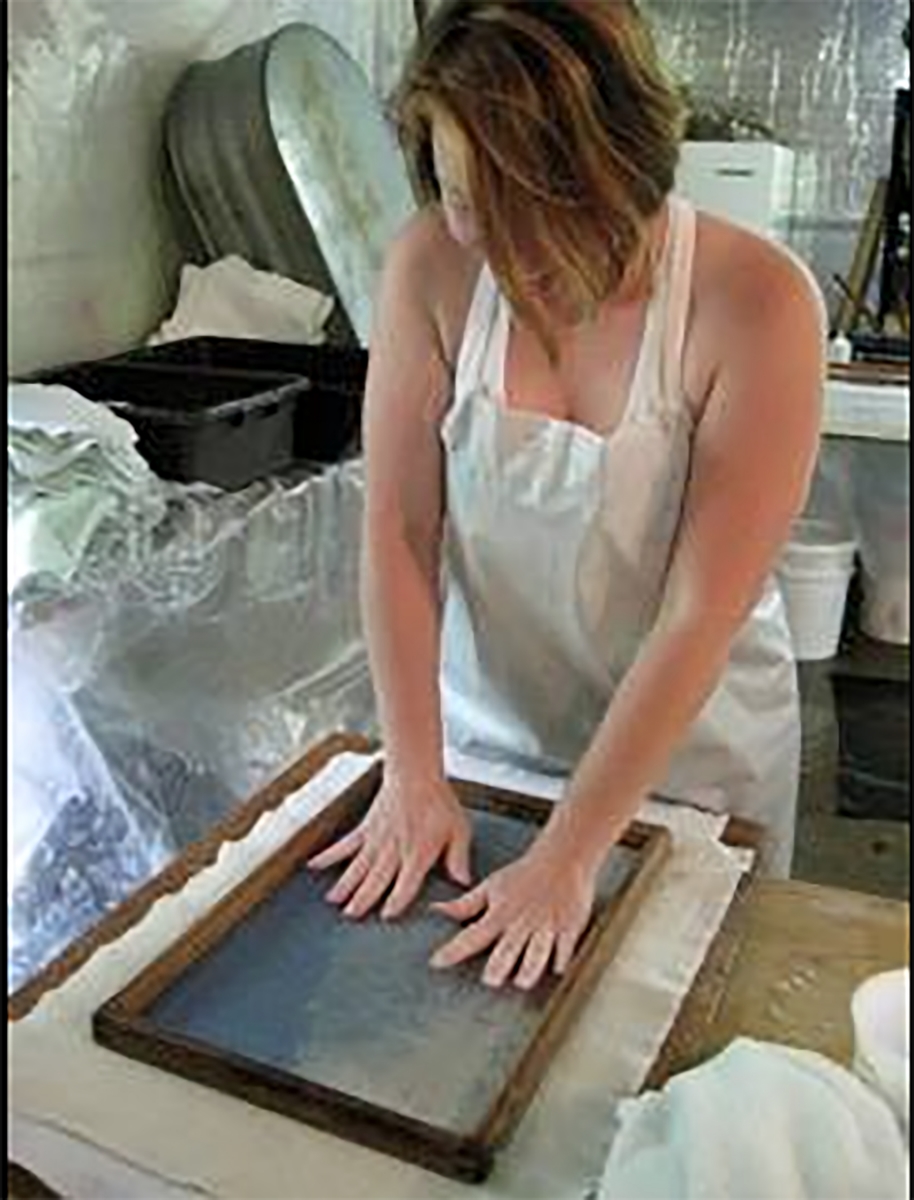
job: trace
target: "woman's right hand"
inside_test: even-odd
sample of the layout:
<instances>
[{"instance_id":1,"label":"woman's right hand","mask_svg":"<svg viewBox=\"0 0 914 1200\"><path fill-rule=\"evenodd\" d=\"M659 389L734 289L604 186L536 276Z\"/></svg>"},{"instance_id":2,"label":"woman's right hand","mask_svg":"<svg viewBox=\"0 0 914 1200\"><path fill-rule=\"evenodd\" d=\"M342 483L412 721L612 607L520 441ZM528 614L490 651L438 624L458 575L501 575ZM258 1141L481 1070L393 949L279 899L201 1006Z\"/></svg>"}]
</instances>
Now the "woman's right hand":
<instances>
[{"instance_id":1,"label":"woman's right hand","mask_svg":"<svg viewBox=\"0 0 914 1200\"><path fill-rule=\"evenodd\" d=\"M327 901L343 908L343 915L356 919L364 917L389 893L380 913L382 919L392 919L402 914L418 895L429 871L443 857L445 869L454 881L467 886L471 883L469 862L471 827L468 815L447 782L442 779L405 781L387 778L364 819L357 828L309 860L308 867L319 871L348 860L348 867L327 894Z\"/></svg>"}]
</instances>

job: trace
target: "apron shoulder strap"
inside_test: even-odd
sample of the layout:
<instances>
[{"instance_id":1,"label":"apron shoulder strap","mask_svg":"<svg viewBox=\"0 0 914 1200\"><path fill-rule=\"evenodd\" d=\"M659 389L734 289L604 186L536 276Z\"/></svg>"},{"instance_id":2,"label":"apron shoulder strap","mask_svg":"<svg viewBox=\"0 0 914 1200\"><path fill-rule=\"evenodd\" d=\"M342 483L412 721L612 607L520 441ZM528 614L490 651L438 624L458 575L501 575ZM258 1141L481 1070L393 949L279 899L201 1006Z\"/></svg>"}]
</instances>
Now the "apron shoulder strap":
<instances>
[{"instance_id":1,"label":"apron shoulder strap","mask_svg":"<svg viewBox=\"0 0 914 1200\"><path fill-rule=\"evenodd\" d=\"M669 200L669 222L665 246L657 274L655 290L649 304L644 334L633 381L629 410L633 415L648 416L664 413L673 416L682 412L685 406L682 382L682 365L690 303L695 239L695 211L687 201L672 195Z\"/></svg>"},{"instance_id":2,"label":"apron shoulder strap","mask_svg":"<svg viewBox=\"0 0 914 1200\"><path fill-rule=\"evenodd\" d=\"M684 403L683 382L683 362L692 289L692 281L697 222L695 209L687 200L673 195L670 199L671 227L671 238L666 285L666 302L663 320L661 383L664 400L669 405L678 408Z\"/></svg>"},{"instance_id":3,"label":"apron shoulder strap","mask_svg":"<svg viewBox=\"0 0 914 1200\"><path fill-rule=\"evenodd\" d=\"M475 286L456 363L454 407L460 405L463 399L482 386L491 385L491 380L487 378L489 365L489 349L498 313L498 289L488 264L483 264Z\"/></svg>"}]
</instances>

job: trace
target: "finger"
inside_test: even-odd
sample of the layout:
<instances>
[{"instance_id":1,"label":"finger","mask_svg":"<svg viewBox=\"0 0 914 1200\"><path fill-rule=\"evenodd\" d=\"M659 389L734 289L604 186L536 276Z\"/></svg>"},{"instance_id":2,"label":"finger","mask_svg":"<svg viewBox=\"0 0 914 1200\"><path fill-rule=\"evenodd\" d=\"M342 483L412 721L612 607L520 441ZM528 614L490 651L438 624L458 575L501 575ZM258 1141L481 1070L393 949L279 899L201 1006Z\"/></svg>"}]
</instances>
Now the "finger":
<instances>
[{"instance_id":1,"label":"finger","mask_svg":"<svg viewBox=\"0 0 914 1200\"><path fill-rule=\"evenodd\" d=\"M368 852L364 848L352 861L347 868L326 895L326 899L329 903L337 905L345 904L361 884L371 869L372 860Z\"/></svg>"},{"instance_id":2,"label":"finger","mask_svg":"<svg viewBox=\"0 0 914 1200\"><path fill-rule=\"evenodd\" d=\"M413 902L419 894L427 874L427 868L424 868L420 859L413 857L403 865L397 877L392 891L381 911L382 919L391 920L400 916Z\"/></svg>"},{"instance_id":3,"label":"finger","mask_svg":"<svg viewBox=\"0 0 914 1200\"><path fill-rule=\"evenodd\" d=\"M555 974L564 975L569 966L580 935L580 931L565 931L559 934L556 945L554 966Z\"/></svg>"},{"instance_id":4,"label":"finger","mask_svg":"<svg viewBox=\"0 0 914 1200\"><path fill-rule=\"evenodd\" d=\"M488 902L485 885L481 884L462 896L450 901L436 902L430 905L431 910L458 921L467 921L479 916L484 912Z\"/></svg>"},{"instance_id":5,"label":"finger","mask_svg":"<svg viewBox=\"0 0 914 1200\"><path fill-rule=\"evenodd\" d=\"M436 951L431 960L431 966L435 969L446 969L480 953L494 942L502 931L496 922L486 917L461 931Z\"/></svg>"},{"instance_id":6,"label":"finger","mask_svg":"<svg viewBox=\"0 0 914 1200\"><path fill-rule=\"evenodd\" d=\"M518 961L524 953L530 934L528 930L516 927L506 930L492 951L482 975L482 982L487 986L494 988L501 988L509 977Z\"/></svg>"},{"instance_id":7,"label":"finger","mask_svg":"<svg viewBox=\"0 0 914 1200\"><path fill-rule=\"evenodd\" d=\"M445 867L451 879L466 886L470 885L471 881L470 856L470 830L466 829L454 835L447 849L445 857Z\"/></svg>"},{"instance_id":8,"label":"finger","mask_svg":"<svg viewBox=\"0 0 914 1200\"><path fill-rule=\"evenodd\" d=\"M554 934L547 930L538 930L528 941L523 960L515 979L516 986L523 990L531 990L540 981L548 966L556 940Z\"/></svg>"},{"instance_id":9,"label":"finger","mask_svg":"<svg viewBox=\"0 0 914 1200\"><path fill-rule=\"evenodd\" d=\"M363 882L343 912L346 917L359 919L368 913L388 890L396 877L399 863L397 853L392 847L388 850L382 851Z\"/></svg>"},{"instance_id":10,"label":"finger","mask_svg":"<svg viewBox=\"0 0 914 1200\"><path fill-rule=\"evenodd\" d=\"M360 829L356 829L306 861L306 866L313 870L323 870L353 856L363 846L364 836Z\"/></svg>"}]
</instances>

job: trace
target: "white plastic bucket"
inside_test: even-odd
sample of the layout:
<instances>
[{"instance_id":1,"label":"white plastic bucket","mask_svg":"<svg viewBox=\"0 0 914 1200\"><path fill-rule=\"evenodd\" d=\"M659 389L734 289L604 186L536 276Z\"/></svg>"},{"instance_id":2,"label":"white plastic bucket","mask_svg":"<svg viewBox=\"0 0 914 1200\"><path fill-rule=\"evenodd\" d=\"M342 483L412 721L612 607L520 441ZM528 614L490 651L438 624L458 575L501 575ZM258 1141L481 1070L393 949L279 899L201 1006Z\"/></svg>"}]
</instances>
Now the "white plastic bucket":
<instances>
[{"instance_id":1,"label":"white plastic bucket","mask_svg":"<svg viewBox=\"0 0 914 1200\"><path fill-rule=\"evenodd\" d=\"M787 616L796 656L799 661L820 661L834 657L839 647L849 585L854 569L856 545L836 524L824 520L802 519L795 524L791 539L783 552L777 571L785 599Z\"/></svg>"},{"instance_id":2,"label":"white plastic bucket","mask_svg":"<svg viewBox=\"0 0 914 1200\"><path fill-rule=\"evenodd\" d=\"M907 1137L909 1126L909 968L879 974L868 979L854 993L851 1006L855 1040L853 1071L865 1082L879 1092L892 1108Z\"/></svg>"}]
</instances>

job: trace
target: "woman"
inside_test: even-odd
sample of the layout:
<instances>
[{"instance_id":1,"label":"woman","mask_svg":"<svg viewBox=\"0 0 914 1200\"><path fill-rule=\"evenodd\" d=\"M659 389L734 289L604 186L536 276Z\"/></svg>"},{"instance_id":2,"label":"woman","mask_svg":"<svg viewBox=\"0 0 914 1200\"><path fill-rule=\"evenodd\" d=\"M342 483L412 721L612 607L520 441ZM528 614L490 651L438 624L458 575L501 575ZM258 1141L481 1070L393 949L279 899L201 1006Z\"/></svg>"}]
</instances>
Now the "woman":
<instances>
[{"instance_id":1,"label":"woman","mask_svg":"<svg viewBox=\"0 0 914 1200\"><path fill-rule=\"evenodd\" d=\"M682 115L635 6L625 0L446 0L432 18L408 68L397 106L405 147L428 202L390 249L378 298L366 402L367 509L364 544L364 616L386 753L385 782L362 826L313 860L316 868L349 862L327 897L356 919L380 905L385 919L404 912L439 859L455 880L469 885L469 826L443 771L444 746L567 777L563 799L528 852L440 910L465 925L431 960L443 968L485 951L484 982L532 987L550 967L562 973L590 916L598 869L647 794L756 819L770 830L766 865L782 875L789 870L798 769L799 723L795 663L772 567L804 500L817 452L826 336L821 301L804 268L776 246L691 207L672 193Z\"/></svg>"}]
</instances>

